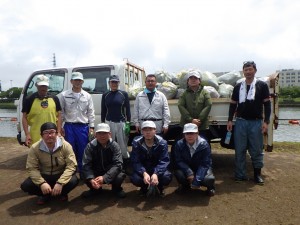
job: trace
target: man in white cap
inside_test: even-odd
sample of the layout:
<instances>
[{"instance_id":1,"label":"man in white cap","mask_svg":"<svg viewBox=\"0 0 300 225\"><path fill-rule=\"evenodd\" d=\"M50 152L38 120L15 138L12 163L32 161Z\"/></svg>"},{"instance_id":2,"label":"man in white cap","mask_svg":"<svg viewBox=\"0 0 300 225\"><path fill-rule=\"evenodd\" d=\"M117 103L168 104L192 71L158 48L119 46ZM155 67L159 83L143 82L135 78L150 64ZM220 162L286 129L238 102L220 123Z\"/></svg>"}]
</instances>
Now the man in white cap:
<instances>
[{"instance_id":1,"label":"man in white cap","mask_svg":"<svg viewBox=\"0 0 300 225\"><path fill-rule=\"evenodd\" d=\"M100 194L105 183L106 184L111 184L113 193L120 198L124 198L126 195L121 186L126 176L122 171L122 166L123 164L121 151L120 147L117 142L114 141L110 138L111 134L109 125L105 123L101 123L96 126L95 131L95 139L90 142L85 149L83 158L82 175L86 183L90 190L82 193L82 197L86 198Z\"/></svg>"},{"instance_id":2,"label":"man in white cap","mask_svg":"<svg viewBox=\"0 0 300 225\"><path fill-rule=\"evenodd\" d=\"M72 145L78 164L78 172L80 172L82 167L82 158L85 148L88 143L89 139L89 134L93 132L95 116L93 103L91 95L87 92L82 89L84 81L82 73L78 72L73 72L71 79L72 89L62 92L60 96L60 101L62 109L62 118L64 125L62 130L62 134L68 142Z\"/></svg>"},{"instance_id":3,"label":"man in white cap","mask_svg":"<svg viewBox=\"0 0 300 225\"><path fill-rule=\"evenodd\" d=\"M178 193L183 193L189 190L190 188L195 189L200 189L201 185L207 188L206 193L209 196L214 196L215 192L214 181L215 183L215 178L212 172L212 166L211 151L210 146L206 140L199 135L198 128L197 124L189 123L184 125L184 131L183 129L184 138L178 141L175 145L174 149L172 153L174 157L175 161L175 172L174 174L179 184L179 188L175 191Z\"/></svg>"},{"instance_id":4,"label":"man in white cap","mask_svg":"<svg viewBox=\"0 0 300 225\"><path fill-rule=\"evenodd\" d=\"M50 95L48 92L49 82L49 78L43 74L41 74L36 76L36 80L35 85L38 91L29 96L27 96L23 102L22 113L23 113L22 122L23 127L26 137L25 141L25 145L30 146L34 143L40 140L41 136L40 135L40 126L46 122L51 122L57 124L58 134L60 136L62 124L61 110L61 106L58 98L54 95Z\"/></svg>"},{"instance_id":5,"label":"man in white cap","mask_svg":"<svg viewBox=\"0 0 300 225\"><path fill-rule=\"evenodd\" d=\"M135 186L140 187L140 194L145 195L150 195L156 193L152 191L154 186L160 196L164 196L164 186L168 186L172 179L172 174L168 170L168 166L170 162L168 151L168 146L167 141L160 136L156 134L156 124L152 121L144 121L141 126L142 132L142 136L138 136L133 140L132 145L131 160L133 169L133 173L131 177L131 181Z\"/></svg>"},{"instance_id":6,"label":"man in white cap","mask_svg":"<svg viewBox=\"0 0 300 225\"><path fill-rule=\"evenodd\" d=\"M188 78L187 83L188 87L180 97L178 103L178 107L181 114L180 124L182 128L186 123L193 123L197 125L201 136L209 140L208 127L208 116L210 112L212 104L210 94L206 91L201 83L201 76L200 71L192 70L187 73Z\"/></svg>"}]
</instances>

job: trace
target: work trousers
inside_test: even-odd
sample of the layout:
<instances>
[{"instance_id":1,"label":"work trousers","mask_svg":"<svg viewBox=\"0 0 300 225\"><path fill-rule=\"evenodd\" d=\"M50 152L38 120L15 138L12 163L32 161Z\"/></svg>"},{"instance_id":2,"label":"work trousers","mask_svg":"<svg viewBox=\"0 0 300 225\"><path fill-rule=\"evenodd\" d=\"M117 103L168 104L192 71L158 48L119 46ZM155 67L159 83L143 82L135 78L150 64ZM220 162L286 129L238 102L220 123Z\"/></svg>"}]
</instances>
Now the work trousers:
<instances>
[{"instance_id":1,"label":"work trousers","mask_svg":"<svg viewBox=\"0 0 300 225\"><path fill-rule=\"evenodd\" d=\"M29 176L20 186L23 191L29 193L27 194L33 195L42 196L43 194L40 187L32 182L31 178ZM74 174L73 174L71 179L67 184L63 185L61 195L66 195L77 186L79 181L76 175ZM59 178L60 178L61 174L53 175L48 175L42 174L42 176L45 180L51 187L53 189L54 186Z\"/></svg>"}]
</instances>

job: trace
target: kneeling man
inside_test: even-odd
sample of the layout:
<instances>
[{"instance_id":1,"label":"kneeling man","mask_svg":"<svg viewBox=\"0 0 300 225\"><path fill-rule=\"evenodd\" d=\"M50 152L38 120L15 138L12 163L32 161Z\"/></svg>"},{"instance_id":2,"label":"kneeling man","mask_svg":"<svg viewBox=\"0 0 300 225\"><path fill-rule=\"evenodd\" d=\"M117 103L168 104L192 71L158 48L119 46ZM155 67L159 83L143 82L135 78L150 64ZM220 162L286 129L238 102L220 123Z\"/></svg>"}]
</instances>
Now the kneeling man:
<instances>
[{"instance_id":1,"label":"kneeling man","mask_svg":"<svg viewBox=\"0 0 300 225\"><path fill-rule=\"evenodd\" d=\"M215 192L214 181L215 183L215 178L212 172L212 166L211 151L210 146L206 140L199 136L197 124L189 123L184 125L184 131L183 129L184 138L178 141L175 145L173 154L175 159L175 176L179 184L179 187L176 191L181 194L191 188L194 189L199 189L201 185L207 188L206 192L208 196L214 196Z\"/></svg>"},{"instance_id":2,"label":"kneeling man","mask_svg":"<svg viewBox=\"0 0 300 225\"><path fill-rule=\"evenodd\" d=\"M142 136L137 137L133 140L132 145L131 160L133 169L133 173L131 177L131 182L136 186L141 188L139 192L143 195L152 195L156 193L152 190L158 190L158 194L161 196L164 196L164 187L170 184L172 178L172 174L167 169L170 162L170 158L168 152L168 145L166 140L156 134L156 124L152 121L144 121L141 126L142 132Z\"/></svg>"},{"instance_id":3,"label":"kneeling man","mask_svg":"<svg viewBox=\"0 0 300 225\"><path fill-rule=\"evenodd\" d=\"M117 197L122 198L127 197L121 186L126 176L122 171L122 165L123 165L121 149L117 142L113 141L111 138L111 134L109 125L105 123L101 123L96 126L95 131L95 139L90 142L85 149L84 153L83 158L82 174L90 190L82 193L82 197L87 198L96 195L100 193L104 184L112 184L112 190Z\"/></svg>"},{"instance_id":4,"label":"kneeling man","mask_svg":"<svg viewBox=\"0 0 300 225\"><path fill-rule=\"evenodd\" d=\"M30 194L39 196L37 204L41 205L49 201L51 197L58 196L61 201L67 201L69 192L76 187L78 183L78 179L75 174L77 165L76 158L71 145L61 137L58 137L57 127L54 123L49 122L42 124L40 131L42 139L32 145L29 151L27 159L26 168L30 176L21 184L21 188L24 192L28 192Z\"/></svg>"}]
</instances>

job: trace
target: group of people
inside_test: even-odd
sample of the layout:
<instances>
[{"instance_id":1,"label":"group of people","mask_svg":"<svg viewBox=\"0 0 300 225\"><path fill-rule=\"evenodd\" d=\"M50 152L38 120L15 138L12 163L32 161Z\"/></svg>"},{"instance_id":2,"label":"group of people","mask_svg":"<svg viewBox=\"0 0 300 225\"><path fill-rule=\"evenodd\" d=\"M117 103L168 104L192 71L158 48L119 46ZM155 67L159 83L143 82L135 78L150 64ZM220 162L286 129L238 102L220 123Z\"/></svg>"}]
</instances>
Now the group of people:
<instances>
[{"instance_id":1,"label":"group of people","mask_svg":"<svg viewBox=\"0 0 300 225\"><path fill-rule=\"evenodd\" d=\"M53 196L58 196L61 201L66 201L71 190L75 188L79 181L75 172L79 172L80 177L90 189L81 194L86 198L100 194L104 184L110 184L114 193L121 198L127 196L121 185L126 177L125 169L131 165L130 182L140 188L139 194L149 196L155 195L164 196L164 188L169 185L172 179L172 174L170 170L171 159L175 176L179 185L175 192L184 193L191 189L198 189L204 187L208 196L215 196L215 179L212 170L211 148L207 137L208 133L208 115L212 105L209 93L201 86L201 76L193 71L188 74L187 89L180 98L178 104L181 115L182 134L172 149L170 157L167 142L163 137L167 133L170 120L170 113L167 100L164 94L156 89L156 77L153 73L146 76L145 89L138 94L135 101L133 115L131 119L129 100L127 92L119 90L119 76L111 75L109 79L110 90L102 95L101 110L101 123L94 126L95 117L92 96L81 88L84 81L82 74L78 72L74 72L71 79L72 89L62 92L59 97L48 95L47 90L49 83L48 77L39 74L36 81L37 92L24 101L23 110L23 125L26 136L26 143L30 148L26 165L29 176L21 185L21 189L29 194L38 195L38 204L44 204ZM246 175L246 152L248 148L254 166L254 179L256 183L263 184L261 169L263 165L263 146L261 133L266 131L270 115L270 106L268 86L255 78L256 66L254 62L246 62L243 66L245 81L235 87L230 105L228 123L228 130L232 130L232 121L235 113L236 119L234 137L236 145L236 164L235 177L236 181L244 181L248 179ZM125 133L126 122L132 119L139 135L133 139L131 154L127 148L128 137ZM89 139L91 132L94 139Z\"/></svg>"}]
</instances>

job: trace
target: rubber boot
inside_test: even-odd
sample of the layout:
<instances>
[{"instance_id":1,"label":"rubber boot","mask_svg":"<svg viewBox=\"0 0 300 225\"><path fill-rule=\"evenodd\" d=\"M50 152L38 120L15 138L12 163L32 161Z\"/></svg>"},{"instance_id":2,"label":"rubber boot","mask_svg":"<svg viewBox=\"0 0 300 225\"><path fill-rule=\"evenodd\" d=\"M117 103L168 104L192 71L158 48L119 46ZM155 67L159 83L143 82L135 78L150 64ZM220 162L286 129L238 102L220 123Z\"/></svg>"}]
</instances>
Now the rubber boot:
<instances>
[{"instance_id":1,"label":"rubber boot","mask_svg":"<svg viewBox=\"0 0 300 225\"><path fill-rule=\"evenodd\" d=\"M254 179L255 183L257 183L259 185L264 185L264 181L262 177L261 176L261 168L254 168Z\"/></svg>"}]
</instances>

